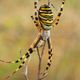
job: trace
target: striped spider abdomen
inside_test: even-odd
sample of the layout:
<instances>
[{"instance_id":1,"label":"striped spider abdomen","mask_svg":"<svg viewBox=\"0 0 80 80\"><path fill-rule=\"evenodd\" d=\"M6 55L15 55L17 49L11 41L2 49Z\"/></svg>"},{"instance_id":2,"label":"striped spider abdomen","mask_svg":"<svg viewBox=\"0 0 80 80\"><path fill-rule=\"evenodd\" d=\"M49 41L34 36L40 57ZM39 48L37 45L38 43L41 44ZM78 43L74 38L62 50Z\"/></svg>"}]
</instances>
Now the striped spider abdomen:
<instances>
[{"instance_id":1,"label":"striped spider abdomen","mask_svg":"<svg viewBox=\"0 0 80 80\"><path fill-rule=\"evenodd\" d=\"M53 20L53 13L51 7L46 4L42 5L41 5L39 9L39 21L41 25L41 27L45 30L50 30L52 26Z\"/></svg>"}]
</instances>

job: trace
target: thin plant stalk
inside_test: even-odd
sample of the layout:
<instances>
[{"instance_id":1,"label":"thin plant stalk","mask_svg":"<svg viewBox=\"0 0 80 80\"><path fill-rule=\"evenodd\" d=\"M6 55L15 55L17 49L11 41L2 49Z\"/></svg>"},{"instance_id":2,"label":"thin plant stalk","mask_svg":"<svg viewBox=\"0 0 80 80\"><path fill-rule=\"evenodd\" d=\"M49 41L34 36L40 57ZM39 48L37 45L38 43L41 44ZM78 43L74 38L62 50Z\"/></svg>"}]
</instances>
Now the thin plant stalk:
<instances>
[{"instance_id":1,"label":"thin plant stalk","mask_svg":"<svg viewBox=\"0 0 80 80\"><path fill-rule=\"evenodd\" d=\"M38 69L38 73L37 80L41 80L45 78L46 77L42 78L40 77L41 73L41 65L44 52L46 41L44 41L44 43L42 47L42 51L40 55L39 48L37 46L37 51L39 62Z\"/></svg>"}]
</instances>

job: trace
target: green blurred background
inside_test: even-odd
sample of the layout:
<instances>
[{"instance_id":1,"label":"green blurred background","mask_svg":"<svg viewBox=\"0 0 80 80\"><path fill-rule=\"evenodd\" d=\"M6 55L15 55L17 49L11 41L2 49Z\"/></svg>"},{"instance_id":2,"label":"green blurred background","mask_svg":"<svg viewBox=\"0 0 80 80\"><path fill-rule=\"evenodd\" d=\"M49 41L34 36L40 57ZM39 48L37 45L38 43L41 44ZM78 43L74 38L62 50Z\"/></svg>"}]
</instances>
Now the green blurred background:
<instances>
[{"instance_id":1,"label":"green blurred background","mask_svg":"<svg viewBox=\"0 0 80 80\"><path fill-rule=\"evenodd\" d=\"M53 55L54 53L53 59L53 63L48 75L45 80L80 80L80 0L66 0L65 6L64 7L64 11L58 26L54 27L55 28L51 30L51 34L53 50ZM22 54L26 53L25 52L25 49L28 49L31 43L32 43L36 36L38 32L33 22L30 17L34 12L33 5L33 1L35 0L0 0L0 59L7 60L5 61L15 60L20 57L20 50L22 50ZM5 64L0 62L0 80L3 80L6 76L10 74L15 70L18 65L14 64ZM29 74L30 80L36 80L37 70L38 63L38 59L36 54L33 54L31 60L29 64ZM24 75L25 67L23 67L23 69L16 73L10 80L25 80ZM61 4L61 1L63 0L52 0L53 3L57 10L57 12L54 8L54 14L56 15ZM47 54L45 58L43 61L43 68L44 68L46 63L45 61L47 58ZM42 3L45 3L43 2L45 1L41 0Z\"/></svg>"}]
</instances>

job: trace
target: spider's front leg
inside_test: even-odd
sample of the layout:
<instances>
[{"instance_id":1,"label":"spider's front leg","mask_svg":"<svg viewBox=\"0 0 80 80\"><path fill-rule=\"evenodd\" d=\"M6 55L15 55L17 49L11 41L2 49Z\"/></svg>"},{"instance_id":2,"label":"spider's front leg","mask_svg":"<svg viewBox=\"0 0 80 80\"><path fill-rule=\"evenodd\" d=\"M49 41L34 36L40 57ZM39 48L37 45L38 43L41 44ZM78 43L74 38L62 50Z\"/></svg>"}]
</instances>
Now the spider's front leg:
<instances>
[{"instance_id":1,"label":"spider's front leg","mask_svg":"<svg viewBox=\"0 0 80 80\"><path fill-rule=\"evenodd\" d=\"M62 0L62 4L59 12L57 16L53 22L53 26L54 26L58 25L61 15L62 14L65 1L66 0Z\"/></svg>"},{"instance_id":2,"label":"spider's front leg","mask_svg":"<svg viewBox=\"0 0 80 80\"><path fill-rule=\"evenodd\" d=\"M34 16L31 16L31 17L34 22L35 25L38 29L40 33L41 30L39 22L38 13L39 6L38 8L39 2L38 0L35 0L34 4L34 8L35 12L34 11Z\"/></svg>"}]
</instances>

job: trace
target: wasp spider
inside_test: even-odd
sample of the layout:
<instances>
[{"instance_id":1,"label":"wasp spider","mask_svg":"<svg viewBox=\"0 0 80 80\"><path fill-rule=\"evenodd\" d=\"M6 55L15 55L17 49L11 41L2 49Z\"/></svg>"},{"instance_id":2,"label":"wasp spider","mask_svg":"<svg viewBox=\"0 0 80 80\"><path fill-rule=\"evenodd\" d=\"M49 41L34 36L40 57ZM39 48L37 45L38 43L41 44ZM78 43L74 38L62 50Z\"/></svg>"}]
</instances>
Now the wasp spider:
<instances>
[{"instance_id":1,"label":"wasp spider","mask_svg":"<svg viewBox=\"0 0 80 80\"><path fill-rule=\"evenodd\" d=\"M31 55L34 51L34 49L38 49L36 48L40 45L38 44L43 45L39 43L42 42L40 41L47 42L48 46L48 56L49 54L48 59L47 65L44 72L41 74L45 75L45 74L49 69L51 65L52 59L52 54L53 56L52 52L51 41L50 36L50 32L51 28L57 25L60 19L61 15L63 11L63 8L65 0L62 0L62 4L60 8L60 10L57 15L55 19L52 17L54 17L53 12L51 7L52 7L51 1L49 0L48 0L48 4L44 4L39 7L38 4L39 6L39 1L37 0L35 0L34 5L35 11L34 16L31 16L32 20L33 20L35 25L37 28L39 32L37 39L35 39L35 40L30 47L26 53L21 57L15 61L9 62L5 62L7 61L0 60L1 62L12 63L17 63L21 62L21 63L17 69L10 75L6 78L8 78L15 74L15 73L21 69L26 62L27 60Z\"/></svg>"}]
</instances>

